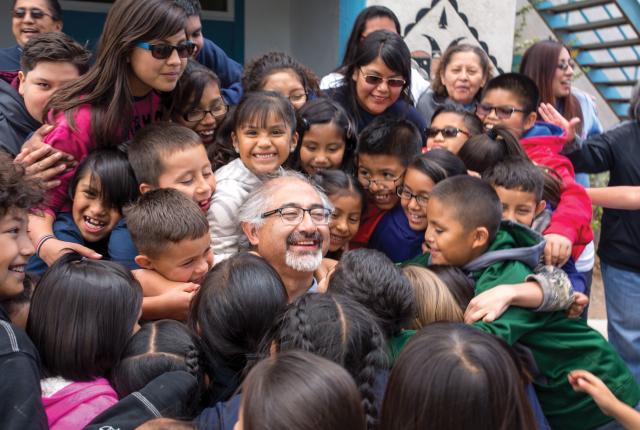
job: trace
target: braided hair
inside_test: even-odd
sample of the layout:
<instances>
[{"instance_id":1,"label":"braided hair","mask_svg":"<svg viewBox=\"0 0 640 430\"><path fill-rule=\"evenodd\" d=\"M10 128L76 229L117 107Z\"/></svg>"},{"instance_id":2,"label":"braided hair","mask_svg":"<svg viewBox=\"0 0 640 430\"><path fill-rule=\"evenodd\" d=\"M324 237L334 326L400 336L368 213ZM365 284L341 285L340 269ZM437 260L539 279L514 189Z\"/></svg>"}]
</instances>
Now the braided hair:
<instances>
[{"instance_id":1,"label":"braided hair","mask_svg":"<svg viewBox=\"0 0 640 430\"><path fill-rule=\"evenodd\" d=\"M145 323L136 334L129 339L119 362L114 368L111 375L111 381L120 399L142 388L152 380L164 373L176 370L183 370L188 372L196 378L201 391L204 386L203 372L200 363L200 354L191 331L184 324L174 320L169 319ZM193 413L200 399L195 399Z\"/></svg>"},{"instance_id":2,"label":"braided hair","mask_svg":"<svg viewBox=\"0 0 640 430\"><path fill-rule=\"evenodd\" d=\"M346 295L363 305L376 317L387 340L398 335L402 329L409 327L415 315L415 302L414 291L409 281L399 268L385 255L378 251L370 249L358 249L344 253L331 277L328 291Z\"/></svg>"},{"instance_id":3,"label":"braided hair","mask_svg":"<svg viewBox=\"0 0 640 430\"><path fill-rule=\"evenodd\" d=\"M373 316L361 305L348 297L337 294L308 294L301 297L291 305L279 320L274 338L278 351L282 352L295 349L301 349L323 357L342 365L353 377L362 397L362 404L366 415L367 429L373 429L376 425L380 399L376 399L374 388L376 377L386 366L386 347L384 337Z\"/></svg>"}]
</instances>

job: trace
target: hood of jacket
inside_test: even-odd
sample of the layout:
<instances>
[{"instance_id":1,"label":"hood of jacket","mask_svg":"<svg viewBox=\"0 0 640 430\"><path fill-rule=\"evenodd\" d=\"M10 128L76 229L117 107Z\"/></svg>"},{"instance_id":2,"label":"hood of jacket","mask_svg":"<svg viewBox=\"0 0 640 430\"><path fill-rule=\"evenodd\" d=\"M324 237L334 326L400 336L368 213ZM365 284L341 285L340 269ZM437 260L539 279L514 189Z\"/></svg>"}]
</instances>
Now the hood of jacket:
<instances>
[{"instance_id":1,"label":"hood of jacket","mask_svg":"<svg viewBox=\"0 0 640 430\"><path fill-rule=\"evenodd\" d=\"M502 221L495 238L485 253L465 265L462 269L467 272L475 272L486 268L499 261L510 260L520 261L533 270L538 264L543 254L546 241L541 235L528 227L524 225L510 221Z\"/></svg>"},{"instance_id":2,"label":"hood of jacket","mask_svg":"<svg viewBox=\"0 0 640 430\"><path fill-rule=\"evenodd\" d=\"M529 154L531 150L537 149L541 149L545 151L550 151L556 154L560 153L567 141L567 137L565 131L560 127L554 124L538 121L524 134L520 140L521 144L527 153Z\"/></svg>"}]
</instances>

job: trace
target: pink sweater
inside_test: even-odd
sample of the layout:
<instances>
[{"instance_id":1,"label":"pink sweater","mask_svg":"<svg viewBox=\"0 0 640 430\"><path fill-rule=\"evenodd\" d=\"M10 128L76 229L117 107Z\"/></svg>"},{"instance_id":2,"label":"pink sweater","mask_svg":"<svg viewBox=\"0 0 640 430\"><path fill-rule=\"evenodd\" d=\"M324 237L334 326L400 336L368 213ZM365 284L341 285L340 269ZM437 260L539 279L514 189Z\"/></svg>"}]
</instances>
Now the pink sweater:
<instances>
[{"instance_id":1,"label":"pink sweater","mask_svg":"<svg viewBox=\"0 0 640 430\"><path fill-rule=\"evenodd\" d=\"M89 382L73 382L48 397L43 396L42 400L48 420L49 428L53 430L57 429L66 430L82 429L101 413L119 401L117 395L106 379L99 378Z\"/></svg>"},{"instance_id":2,"label":"pink sweater","mask_svg":"<svg viewBox=\"0 0 640 430\"><path fill-rule=\"evenodd\" d=\"M57 149L73 156L79 164L97 145L91 133L91 105L87 104L79 107L74 116L75 122L75 131L70 127L64 113L58 114L55 121L55 128L44 137L44 142ZM135 101L133 111L133 118L130 129L130 138L139 129L155 121L161 98L152 90L148 95L141 99ZM71 211L71 201L68 188L76 169L74 168L62 174L59 178L61 184L47 193L47 212L55 216L56 212Z\"/></svg>"}]
</instances>

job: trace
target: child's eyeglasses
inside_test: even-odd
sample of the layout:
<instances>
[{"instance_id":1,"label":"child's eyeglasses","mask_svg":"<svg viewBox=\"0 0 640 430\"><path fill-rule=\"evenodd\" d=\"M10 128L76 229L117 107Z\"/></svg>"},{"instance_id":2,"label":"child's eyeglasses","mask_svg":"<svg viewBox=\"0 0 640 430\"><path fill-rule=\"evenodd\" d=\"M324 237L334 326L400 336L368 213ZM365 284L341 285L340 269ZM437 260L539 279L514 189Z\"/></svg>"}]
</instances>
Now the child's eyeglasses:
<instances>
[{"instance_id":1,"label":"child's eyeglasses","mask_svg":"<svg viewBox=\"0 0 640 430\"><path fill-rule=\"evenodd\" d=\"M382 82L386 82L389 87L394 88L399 88L403 87L406 83L405 79L397 78L385 78L375 75L364 74L364 70L360 69L360 73L361 73L366 83L373 86L379 86Z\"/></svg>"},{"instance_id":2,"label":"child's eyeglasses","mask_svg":"<svg viewBox=\"0 0 640 430\"><path fill-rule=\"evenodd\" d=\"M49 14L38 8L33 8L29 9L21 7L13 10L13 17L21 19L26 17L27 13L30 13L32 19L37 20L44 18L46 16L53 18L52 14Z\"/></svg>"},{"instance_id":3,"label":"child's eyeglasses","mask_svg":"<svg viewBox=\"0 0 640 430\"><path fill-rule=\"evenodd\" d=\"M396 193L399 198L409 201L414 197L418 205L425 208L429 200L429 195L419 194L421 195L411 193L407 188L403 186L396 187Z\"/></svg>"},{"instance_id":4,"label":"child's eyeglasses","mask_svg":"<svg viewBox=\"0 0 640 430\"><path fill-rule=\"evenodd\" d=\"M571 67L573 70L575 67L575 62L571 61L570 61L566 63L564 62L562 62L557 65L558 69L559 69L564 72L565 71L569 68Z\"/></svg>"},{"instance_id":5,"label":"child's eyeglasses","mask_svg":"<svg viewBox=\"0 0 640 430\"><path fill-rule=\"evenodd\" d=\"M433 138L437 136L440 132L444 138L455 138L461 133L468 137L471 135L468 132L455 127L436 128L431 127L426 129L426 133L428 137Z\"/></svg>"},{"instance_id":6,"label":"child's eyeglasses","mask_svg":"<svg viewBox=\"0 0 640 430\"><path fill-rule=\"evenodd\" d=\"M510 118L514 112L527 113L527 111L522 109L518 109L510 106L494 106L486 104L480 104L476 105L476 115L483 117L488 116L491 112L495 110L496 116L500 119L505 120Z\"/></svg>"},{"instance_id":7,"label":"child's eyeglasses","mask_svg":"<svg viewBox=\"0 0 640 430\"><path fill-rule=\"evenodd\" d=\"M174 49L177 51L179 58L188 58L194 53L195 45L191 40L177 45L173 45L165 43L153 44L146 42L138 42L135 46L150 51L153 58L163 60L170 57Z\"/></svg>"},{"instance_id":8,"label":"child's eyeglasses","mask_svg":"<svg viewBox=\"0 0 640 430\"><path fill-rule=\"evenodd\" d=\"M209 110L194 110L184 113L183 116L184 120L190 122L198 122L204 119L207 114L211 114L214 118L214 119L218 120L226 115L228 108L226 104L221 100Z\"/></svg>"}]
</instances>

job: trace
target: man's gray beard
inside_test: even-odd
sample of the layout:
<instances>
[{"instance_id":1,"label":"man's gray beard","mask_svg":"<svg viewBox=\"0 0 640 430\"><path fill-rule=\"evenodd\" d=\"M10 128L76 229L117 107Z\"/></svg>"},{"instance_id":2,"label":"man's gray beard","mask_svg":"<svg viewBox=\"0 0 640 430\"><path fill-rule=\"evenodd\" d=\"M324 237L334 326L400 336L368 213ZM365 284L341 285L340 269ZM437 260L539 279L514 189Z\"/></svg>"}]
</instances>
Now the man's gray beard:
<instances>
[{"instance_id":1,"label":"man's gray beard","mask_svg":"<svg viewBox=\"0 0 640 430\"><path fill-rule=\"evenodd\" d=\"M285 257L285 263L287 267L300 272L314 272L319 267L322 262L323 255L322 254L322 249L318 249L317 251L308 252L301 252L297 253L290 250L286 250Z\"/></svg>"}]
</instances>

